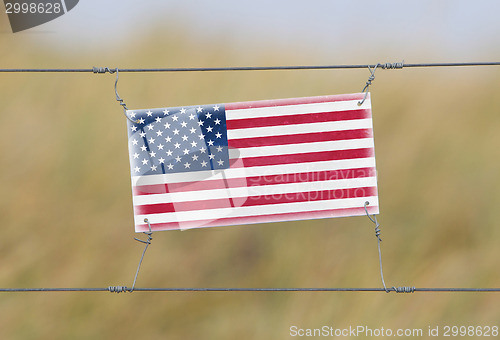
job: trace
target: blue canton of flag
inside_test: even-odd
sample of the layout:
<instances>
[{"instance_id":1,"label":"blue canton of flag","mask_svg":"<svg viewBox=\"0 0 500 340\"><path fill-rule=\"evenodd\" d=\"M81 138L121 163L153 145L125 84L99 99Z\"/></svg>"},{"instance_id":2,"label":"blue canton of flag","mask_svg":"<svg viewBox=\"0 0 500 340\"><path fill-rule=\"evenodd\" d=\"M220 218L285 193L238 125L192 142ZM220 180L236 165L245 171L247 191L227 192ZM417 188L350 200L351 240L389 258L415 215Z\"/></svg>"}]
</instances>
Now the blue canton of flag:
<instances>
[{"instance_id":1,"label":"blue canton of flag","mask_svg":"<svg viewBox=\"0 0 500 340\"><path fill-rule=\"evenodd\" d=\"M225 110L224 105L207 106L199 106L137 110L128 110L127 114L135 123L128 121L129 148L132 176L138 176L209 170L225 169L229 168L229 157Z\"/></svg>"}]
</instances>

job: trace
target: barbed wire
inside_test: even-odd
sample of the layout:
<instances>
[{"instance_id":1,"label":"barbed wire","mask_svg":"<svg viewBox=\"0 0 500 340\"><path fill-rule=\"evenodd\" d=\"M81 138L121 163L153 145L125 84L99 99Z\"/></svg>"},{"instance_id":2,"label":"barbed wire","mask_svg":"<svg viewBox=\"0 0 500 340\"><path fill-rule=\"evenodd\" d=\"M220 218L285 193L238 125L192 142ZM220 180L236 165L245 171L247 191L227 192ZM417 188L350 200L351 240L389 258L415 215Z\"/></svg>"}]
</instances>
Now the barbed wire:
<instances>
[{"instance_id":1,"label":"barbed wire","mask_svg":"<svg viewBox=\"0 0 500 340\"><path fill-rule=\"evenodd\" d=\"M316 70L339 69L362 69L379 67L385 69L419 68L428 67L456 67L479 66L500 66L500 62L453 62L431 63L411 63L398 62L394 63L358 64L328 65L313 65L279 66L244 66L222 67L189 67L167 68L127 68L105 67L81 68L12 68L10 69L6 68L0 69L0 72L7 73L50 73L54 72L61 73L113 73L117 71L122 72L190 72L231 71L256 71L279 70Z\"/></svg>"},{"instance_id":2,"label":"barbed wire","mask_svg":"<svg viewBox=\"0 0 500 340\"><path fill-rule=\"evenodd\" d=\"M404 63L404 61L393 63L361 64L341 65L309 65L287 66L251 66L221 67L191 67L169 68L114 68L104 67L82 68L24 68L0 69L0 73L90 73L99 74L125 72L204 72L227 71L253 71L288 70L322 70L345 69L363 69L367 68L374 71L376 68L389 69L436 67L458 67L481 66L500 66L500 62L466 62L424 63ZM380 292L411 293L420 292L424 293L439 292L465 293L470 292L500 292L500 288L426 288L406 287L396 287L386 288L381 268L381 275L384 288L230 288L177 288L173 287L163 288L141 288L135 287L138 273L147 247L150 243L150 239L147 240L146 245L138 267L132 288L125 286L109 286L105 288L0 288L0 293L35 292L110 292L115 293L130 292L247 292ZM380 242L379 244L379 258L380 256Z\"/></svg>"},{"instance_id":3,"label":"barbed wire","mask_svg":"<svg viewBox=\"0 0 500 340\"><path fill-rule=\"evenodd\" d=\"M127 292L213 292L377 292L416 293L446 292L457 293L480 292L500 292L500 288L429 288L403 287L393 288L388 291L384 288L235 288L231 287L225 288L193 288L177 288L173 287L159 288L142 288L136 287L132 290L125 286L110 286L106 288L0 288L0 293L5 292L86 292L112 292L116 293Z\"/></svg>"}]
</instances>

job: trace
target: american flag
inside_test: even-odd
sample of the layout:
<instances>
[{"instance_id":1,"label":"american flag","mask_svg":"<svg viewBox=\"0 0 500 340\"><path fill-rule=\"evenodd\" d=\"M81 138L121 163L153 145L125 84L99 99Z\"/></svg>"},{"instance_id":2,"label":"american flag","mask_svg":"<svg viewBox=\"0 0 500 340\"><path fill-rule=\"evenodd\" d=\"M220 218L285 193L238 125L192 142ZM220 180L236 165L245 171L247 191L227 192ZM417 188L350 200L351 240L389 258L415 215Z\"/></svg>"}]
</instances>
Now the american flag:
<instances>
[{"instance_id":1,"label":"american flag","mask_svg":"<svg viewBox=\"0 0 500 340\"><path fill-rule=\"evenodd\" d=\"M370 95L360 107L358 103L365 95L354 94L166 108L127 111L128 120L129 149L136 232L148 231L147 218L153 231L298 220L363 215L365 202L369 202L368 211L373 214L379 213Z\"/></svg>"}]
</instances>

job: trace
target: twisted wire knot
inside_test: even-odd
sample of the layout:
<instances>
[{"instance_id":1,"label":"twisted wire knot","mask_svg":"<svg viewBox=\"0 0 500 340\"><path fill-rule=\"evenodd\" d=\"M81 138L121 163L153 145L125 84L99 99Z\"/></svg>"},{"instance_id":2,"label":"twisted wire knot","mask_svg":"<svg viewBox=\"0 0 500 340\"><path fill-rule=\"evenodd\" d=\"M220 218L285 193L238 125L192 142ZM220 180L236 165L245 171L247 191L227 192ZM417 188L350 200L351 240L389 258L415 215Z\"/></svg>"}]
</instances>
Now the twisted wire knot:
<instances>
[{"instance_id":1,"label":"twisted wire knot","mask_svg":"<svg viewBox=\"0 0 500 340\"><path fill-rule=\"evenodd\" d=\"M98 67L93 67L93 73L106 73L106 68Z\"/></svg>"},{"instance_id":2,"label":"twisted wire knot","mask_svg":"<svg viewBox=\"0 0 500 340\"><path fill-rule=\"evenodd\" d=\"M380 236L381 232L380 225L377 221L377 223L375 227L375 235L379 241L383 241L382 240Z\"/></svg>"},{"instance_id":3,"label":"twisted wire knot","mask_svg":"<svg viewBox=\"0 0 500 340\"><path fill-rule=\"evenodd\" d=\"M390 63L379 64L379 68L380 67L383 69L402 69L404 66L404 61L400 62Z\"/></svg>"},{"instance_id":4,"label":"twisted wire knot","mask_svg":"<svg viewBox=\"0 0 500 340\"><path fill-rule=\"evenodd\" d=\"M108 73L112 74L116 73L116 78L114 87L115 91L116 100L119 104L123 108L125 117L131 122L133 123L137 123L137 121L134 121L128 117L127 112L128 109L124 101L119 95L117 90L117 86L119 78L119 69L117 68L111 69L113 68L105 67L97 67L93 66L92 70L94 74L101 74Z\"/></svg>"},{"instance_id":5,"label":"twisted wire knot","mask_svg":"<svg viewBox=\"0 0 500 340\"><path fill-rule=\"evenodd\" d=\"M93 67L92 72L93 70L93 73L97 74L97 73L101 74L108 73L112 74L118 71L116 70L118 69L111 69L108 67Z\"/></svg>"},{"instance_id":6,"label":"twisted wire knot","mask_svg":"<svg viewBox=\"0 0 500 340\"><path fill-rule=\"evenodd\" d=\"M372 82L375 78L375 76L373 72L369 77L364 88L362 92L366 92L365 91L372 83Z\"/></svg>"},{"instance_id":7,"label":"twisted wire knot","mask_svg":"<svg viewBox=\"0 0 500 340\"><path fill-rule=\"evenodd\" d=\"M403 286L404 287L392 287L392 290L396 292L397 293L414 293L415 289L415 288L413 285L412 287L408 286L407 287ZM388 290L387 292L389 292Z\"/></svg>"},{"instance_id":8,"label":"twisted wire knot","mask_svg":"<svg viewBox=\"0 0 500 340\"><path fill-rule=\"evenodd\" d=\"M108 289L109 292L114 293L119 293L131 291L125 286L109 286Z\"/></svg>"},{"instance_id":9,"label":"twisted wire knot","mask_svg":"<svg viewBox=\"0 0 500 340\"><path fill-rule=\"evenodd\" d=\"M375 235L380 243L382 240L380 236L381 233L380 224L377 219L375 215L371 216L370 215L368 212L367 207L369 204L369 203L367 200L364 204L365 213L371 221L371 222L375 224Z\"/></svg>"}]
</instances>

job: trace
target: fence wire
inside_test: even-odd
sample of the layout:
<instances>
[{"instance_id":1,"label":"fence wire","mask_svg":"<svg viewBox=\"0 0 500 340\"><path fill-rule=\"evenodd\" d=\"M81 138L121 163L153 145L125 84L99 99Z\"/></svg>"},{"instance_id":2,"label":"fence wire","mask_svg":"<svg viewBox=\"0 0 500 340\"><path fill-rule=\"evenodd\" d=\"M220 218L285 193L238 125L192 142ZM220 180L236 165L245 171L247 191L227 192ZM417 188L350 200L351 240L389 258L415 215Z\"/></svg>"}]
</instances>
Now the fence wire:
<instances>
[{"instance_id":1,"label":"fence wire","mask_svg":"<svg viewBox=\"0 0 500 340\"><path fill-rule=\"evenodd\" d=\"M104 67L82 68L14 68L8 69L6 68L0 69L0 72L7 73L113 73L117 70L121 72L202 72L227 71L257 71L280 70L311 70L356 69L362 69L378 67L384 69L420 68L429 67L451 67L482 66L500 66L500 62L465 62L425 63L411 63L397 62L395 63L359 64L327 65L307 65L285 66L245 66L223 67L190 67L168 68L116 68Z\"/></svg>"},{"instance_id":2,"label":"fence wire","mask_svg":"<svg viewBox=\"0 0 500 340\"><path fill-rule=\"evenodd\" d=\"M394 288L387 291L383 288L229 288L177 288L173 287L161 288L144 288L136 287L132 290L124 286L112 286L105 288L0 288L0 292L10 293L19 292L114 292L112 293L133 292L381 292L388 293L392 292L399 293L437 293L444 292L457 293L500 292L500 288L430 288L402 287Z\"/></svg>"},{"instance_id":3,"label":"fence wire","mask_svg":"<svg viewBox=\"0 0 500 340\"><path fill-rule=\"evenodd\" d=\"M124 72L202 72L233 71L261 71L284 70L323 70L346 69L373 69L378 68L389 69L440 67L467 67L490 66L500 66L500 62L455 62L433 63L411 63L398 62L394 63L360 64L326 65L267 66L246 66L224 67L190 67L168 68L111 68L107 67L77 68L6 68L0 69L0 73L91 73L98 74ZM145 288L135 287L135 281L131 289L126 286L109 286L105 288L0 288L0 293L47 292L110 292L114 293L137 292L353 292L416 293L440 293L444 292L455 293L500 293L500 288L429 288L407 287L375 288L236 288L232 287L224 288L177 288L173 287L159 288Z\"/></svg>"}]
</instances>

